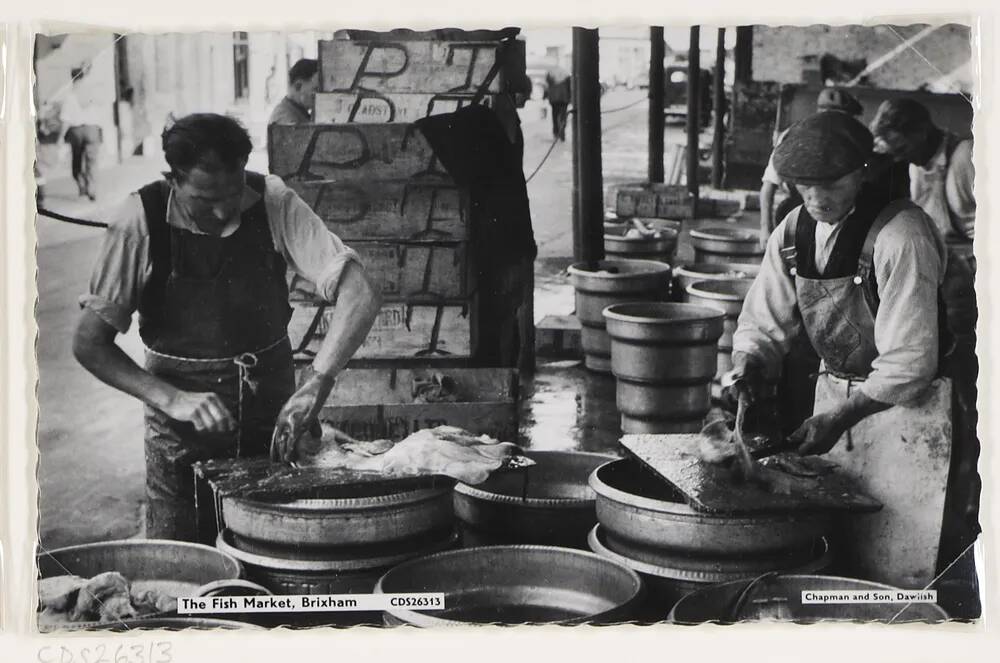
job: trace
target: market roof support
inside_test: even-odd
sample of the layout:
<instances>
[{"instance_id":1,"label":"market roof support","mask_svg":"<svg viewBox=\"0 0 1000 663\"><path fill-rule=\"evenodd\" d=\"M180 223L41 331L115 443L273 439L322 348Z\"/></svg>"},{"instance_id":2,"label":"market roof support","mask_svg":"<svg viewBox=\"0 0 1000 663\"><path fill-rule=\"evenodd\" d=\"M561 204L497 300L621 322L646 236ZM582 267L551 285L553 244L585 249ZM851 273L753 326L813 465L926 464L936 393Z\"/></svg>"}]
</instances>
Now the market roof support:
<instances>
[{"instance_id":1,"label":"market roof support","mask_svg":"<svg viewBox=\"0 0 1000 663\"><path fill-rule=\"evenodd\" d=\"M699 42L700 30L699 26L691 26L690 33L687 90L687 150L687 188L693 194L696 210L699 193L698 171L699 167L699 138L701 121L700 112L700 47Z\"/></svg>"},{"instance_id":2,"label":"market roof support","mask_svg":"<svg viewBox=\"0 0 1000 663\"><path fill-rule=\"evenodd\" d=\"M725 90L725 61L726 57L725 42L725 28L719 28L717 32L717 38L716 59L713 80L713 133L712 156L712 187L717 190L722 188L724 176L723 150L725 137L725 129L724 122L726 105Z\"/></svg>"},{"instance_id":3,"label":"market roof support","mask_svg":"<svg viewBox=\"0 0 1000 663\"><path fill-rule=\"evenodd\" d=\"M601 142L601 91L599 77L599 30L574 27L573 32L573 95L574 99L573 128L573 158L574 176L573 221L574 258L578 262L594 263L604 258L603 237L603 196Z\"/></svg>"},{"instance_id":4,"label":"market roof support","mask_svg":"<svg viewBox=\"0 0 1000 663\"><path fill-rule=\"evenodd\" d=\"M650 27L650 56L648 104L648 181L654 183L662 183L664 179L664 111L665 107L664 92L664 61L665 55L664 32L663 27Z\"/></svg>"}]
</instances>

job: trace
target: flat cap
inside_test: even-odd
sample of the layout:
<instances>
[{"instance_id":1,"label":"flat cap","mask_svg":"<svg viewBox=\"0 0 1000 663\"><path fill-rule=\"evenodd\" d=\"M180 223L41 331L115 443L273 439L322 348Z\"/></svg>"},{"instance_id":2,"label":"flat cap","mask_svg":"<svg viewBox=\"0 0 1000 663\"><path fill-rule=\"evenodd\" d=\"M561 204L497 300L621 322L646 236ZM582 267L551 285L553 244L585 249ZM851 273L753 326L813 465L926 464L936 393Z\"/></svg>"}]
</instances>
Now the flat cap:
<instances>
[{"instance_id":1,"label":"flat cap","mask_svg":"<svg viewBox=\"0 0 1000 663\"><path fill-rule=\"evenodd\" d=\"M775 169L781 178L792 183L811 184L834 181L865 165L869 160L873 147L873 137L866 127L848 114L834 111L824 111L803 119L790 127L785 137L775 150L773 156Z\"/></svg>"}]
</instances>

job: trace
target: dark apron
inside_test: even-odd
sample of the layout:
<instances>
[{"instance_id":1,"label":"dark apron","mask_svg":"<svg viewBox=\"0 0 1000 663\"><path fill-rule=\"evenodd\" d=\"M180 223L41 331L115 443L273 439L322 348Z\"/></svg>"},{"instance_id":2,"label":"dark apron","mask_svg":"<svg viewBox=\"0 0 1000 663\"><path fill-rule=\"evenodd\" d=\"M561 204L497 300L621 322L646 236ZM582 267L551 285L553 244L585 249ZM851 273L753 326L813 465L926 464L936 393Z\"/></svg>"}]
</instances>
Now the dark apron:
<instances>
[{"instance_id":1,"label":"dark apron","mask_svg":"<svg viewBox=\"0 0 1000 663\"><path fill-rule=\"evenodd\" d=\"M152 273L140 301L140 334L147 348L146 367L149 372L184 391L216 393L240 424L235 432L219 434L199 434L190 423L173 420L158 410L146 407L147 537L193 541L197 539L193 464L203 460L267 454L277 413L295 390L291 348L285 332L290 314L285 277L285 261L274 250L265 207L263 176L247 172L247 183L260 194L260 200L242 215L240 227L227 238L194 234L168 225L165 217L170 188L162 181L140 189L149 229Z\"/></svg>"}]
</instances>

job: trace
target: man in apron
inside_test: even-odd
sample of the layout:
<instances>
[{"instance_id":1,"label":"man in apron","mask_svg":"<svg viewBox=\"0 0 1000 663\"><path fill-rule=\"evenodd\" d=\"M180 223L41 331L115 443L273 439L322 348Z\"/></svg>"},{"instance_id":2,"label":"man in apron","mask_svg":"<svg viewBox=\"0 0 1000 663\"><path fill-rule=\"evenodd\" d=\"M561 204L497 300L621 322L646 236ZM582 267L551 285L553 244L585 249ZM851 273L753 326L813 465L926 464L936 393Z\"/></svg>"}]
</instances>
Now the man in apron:
<instances>
[{"instance_id":1,"label":"man in apron","mask_svg":"<svg viewBox=\"0 0 1000 663\"><path fill-rule=\"evenodd\" d=\"M978 363L975 351L978 311L974 286L976 267L973 245L976 210L972 156L973 141L936 127L927 108L915 100L902 98L882 102L871 125L876 149L909 166L910 192L912 200L926 212L946 241L948 252L942 294L955 344L947 366L948 374L953 380L954 441L945 531L942 536L941 558L950 562L964 555L967 568L971 566L971 545L981 530L978 520L981 483L977 470L980 447L976 431L978 416L976 410Z\"/></svg>"},{"instance_id":2,"label":"man in apron","mask_svg":"<svg viewBox=\"0 0 1000 663\"><path fill-rule=\"evenodd\" d=\"M295 440L314 422L333 385L334 378L363 341L378 311L379 299L356 257L279 178L245 171L252 144L246 130L230 117L199 113L182 118L163 133L163 150L170 169L165 178L142 188L114 209L88 292L81 299L82 314L74 337L74 354L83 366L102 381L146 403L147 537L196 540L193 464L207 459L267 454L273 438L276 455L287 459ZM326 338L312 365L316 373L295 391L291 346L286 334L290 313L286 280L287 267L314 283L318 292L335 305ZM114 341L128 330L134 311L139 313L139 333L147 349L145 369L133 362Z\"/></svg>"},{"instance_id":3,"label":"man in apron","mask_svg":"<svg viewBox=\"0 0 1000 663\"><path fill-rule=\"evenodd\" d=\"M795 124L775 152L775 167L784 180L794 183L805 202L785 218L769 239L761 271L747 295L734 338L735 385L753 400L761 400L767 379L775 380L794 336L803 328L822 360L813 416L791 435L802 454L827 454L868 493L885 504L880 513L850 518L844 553L854 574L896 586L922 588L934 580L951 446L951 380L940 377L939 292L946 256L944 242L922 210L907 201L878 205L859 195L874 141L866 127L844 113L823 112Z\"/></svg>"}]
</instances>

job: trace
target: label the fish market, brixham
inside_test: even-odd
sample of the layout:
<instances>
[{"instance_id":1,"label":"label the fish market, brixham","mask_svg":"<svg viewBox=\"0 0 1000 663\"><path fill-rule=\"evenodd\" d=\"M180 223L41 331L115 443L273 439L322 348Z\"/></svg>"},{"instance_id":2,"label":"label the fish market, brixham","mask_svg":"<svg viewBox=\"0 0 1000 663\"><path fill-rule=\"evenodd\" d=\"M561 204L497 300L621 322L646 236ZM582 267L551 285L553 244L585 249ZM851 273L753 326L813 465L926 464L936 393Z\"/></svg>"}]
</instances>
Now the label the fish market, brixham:
<instances>
[{"instance_id":1,"label":"label the fish market, brixham","mask_svg":"<svg viewBox=\"0 0 1000 663\"><path fill-rule=\"evenodd\" d=\"M444 593L405 593L401 594L368 594L249 596L179 597L177 612L181 614L210 614L276 612L337 612L406 610L417 611L440 610L445 608Z\"/></svg>"},{"instance_id":2,"label":"label the fish market, brixham","mask_svg":"<svg viewBox=\"0 0 1000 663\"><path fill-rule=\"evenodd\" d=\"M884 590L805 590L801 592L801 604L834 604L897 603L903 604L914 603L937 603L937 590L909 590L888 589Z\"/></svg>"}]
</instances>

